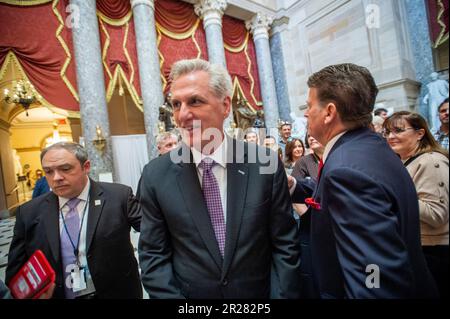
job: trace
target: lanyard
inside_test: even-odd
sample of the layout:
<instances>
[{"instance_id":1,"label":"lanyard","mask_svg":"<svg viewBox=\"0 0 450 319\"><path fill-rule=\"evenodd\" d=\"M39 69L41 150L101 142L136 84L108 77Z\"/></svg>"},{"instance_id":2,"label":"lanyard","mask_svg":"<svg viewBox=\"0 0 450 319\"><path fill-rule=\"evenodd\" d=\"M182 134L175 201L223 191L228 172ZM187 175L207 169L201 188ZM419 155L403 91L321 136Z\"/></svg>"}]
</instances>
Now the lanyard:
<instances>
[{"instance_id":1,"label":"lanyard","mask_svg":"<svg viewBox=\"0 0 450 319\"><path fill-rule=\"evenodd\" d=\"M78 247L79 247L80 238L83 226L84 219L86 214L87 208L89 204L90 196L89 196L87 200L84 208L79 232L78 237L77 244L76 248L75 246L68 230L67 227L64 216L62 212L62 208L60 211L61 216L66 233L74 250L74 256L76 257L78 266L81 266L79 260L79 251Z\"/></svg>"}]
</instances>

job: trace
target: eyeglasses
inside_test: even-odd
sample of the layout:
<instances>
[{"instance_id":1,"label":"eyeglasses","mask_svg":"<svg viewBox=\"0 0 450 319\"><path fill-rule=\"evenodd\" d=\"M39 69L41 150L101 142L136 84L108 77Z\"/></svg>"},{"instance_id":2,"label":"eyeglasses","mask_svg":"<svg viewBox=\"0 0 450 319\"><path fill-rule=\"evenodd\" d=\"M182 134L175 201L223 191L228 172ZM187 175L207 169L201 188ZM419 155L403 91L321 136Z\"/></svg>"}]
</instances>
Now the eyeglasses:
<instances>
[{"instance_id":1,"label":"eyeglasses","mask_svg":"<svg viewBox=\"0 0 450 319\"><path fill-rule=\"evenodd\" d=\"M385 129L382 132L382 136L385 138L387 138L390 134L391 133L396 136L402 133L403 133L408 130L417 130L411 127L407 128L395 128L395 127L391 129L393 130Z\"/></svg>"}]
</instances>

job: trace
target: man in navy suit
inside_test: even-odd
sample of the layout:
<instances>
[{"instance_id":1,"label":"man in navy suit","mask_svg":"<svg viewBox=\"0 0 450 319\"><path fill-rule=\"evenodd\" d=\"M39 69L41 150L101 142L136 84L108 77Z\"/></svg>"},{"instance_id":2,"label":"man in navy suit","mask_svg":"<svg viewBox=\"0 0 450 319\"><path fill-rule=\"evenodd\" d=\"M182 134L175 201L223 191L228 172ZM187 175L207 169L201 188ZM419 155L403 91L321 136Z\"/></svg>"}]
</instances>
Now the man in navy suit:
<instances>
[{"instance_id":1,"label":"man in navy suit","mask_svg":"<svg viewBox=\"0 0 450 319\"><path fill-rule=\"evenodd\" d=\"M412 181L401 161L392 151L382 138L368 128L372 118L372 112L378 90L373 78L367 69L353 64L342 64L329 66L312 75L308 81L309 91L305 115L308 119L308 133L326 147L322 158L323 166L320 171L316 187L312 194L306 182L292 180L293 202L305 202L305 198L309 196L311 220L311 259L314 285L319 298L436 298L436 289L427 267L421 250L418 205L417 195Z\"/></svg>"}]
</instances>

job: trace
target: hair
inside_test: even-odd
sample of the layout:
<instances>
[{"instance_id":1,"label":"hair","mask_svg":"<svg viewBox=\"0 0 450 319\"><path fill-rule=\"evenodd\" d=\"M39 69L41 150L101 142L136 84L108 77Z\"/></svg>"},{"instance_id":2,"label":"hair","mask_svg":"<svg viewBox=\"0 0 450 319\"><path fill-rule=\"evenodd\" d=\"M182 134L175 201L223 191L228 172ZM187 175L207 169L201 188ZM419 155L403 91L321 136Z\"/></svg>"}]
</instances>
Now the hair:
<instances>
[{"instance_id":1,"label":"hair","mask_svg":"<svg viewBox=\"0 0 450 319\"><path fill-rule=\"evenodd\" d=\"M309 87L316 89L318 98L322 105L326 103L333 102L336 106L338 112L342 121L350 128L368 127L372 120L372 113L378 91L375 81L367 68L346 62L345 64L331 65L326 67L310 76L307 83Z\"/></svg>"},{"instance_id":2,"label":"hair","mask_svg":"<svg viewBox=\"0 0 450 319\"><path fill-rule=\"evenodd\" d=\"M165 132L160 134L159 134L156 139L156 143L159 147L160 146L168 139L172 137L176 139L178 142L178 137L175 133L171 132Z\"/></svg>"},{"instance_id":3,"label":"hair","mask_svg":"<svg viewBox=\"0 0 450 319\"><path fill-rule=\"evenodd\" d=\"M393 114L384 121L383 125L383 129L391 129L399 125L402 121L406 121L413 129L418 130L423 129L425 133L423 137L419 142L418 148L416 154L420 154L430 152L437 152L442 154L448 157L448 152L440 146L429 129L426 120L422 116L417 113L412 112L408 111L400 111Z\"/></svg>"},{"instance_id":4,"label":"hair","mask_svg":"<svg viewBox=\"0 0 450 319\"><path fill-rule=\"evenodd\" d=\"M305 137L304 146L308 149L310 148L309 141L308 142L309 134L307 133L306 132Z\"/></svg>"},{"instance_id":5,"label":"hair","mask_svg":"<svg viewBox=\"0 0 450 319\"><path fill-rule=\"evenodd\" d=\"M276 142L276 138L274 136L270 135L267 135L263 138L266 139L274 139Z\"/></svg>"},{"instance_id":6,"label":"hair","mask_svg":"<svg viewBox=\"0 0 450 319\"><path fill-rule=\"evenodd\" d=\"M438 106L438 110L439 112L441 108L444 104L449 103L449 98L447 98Z\"/></svg>"},{"instance_id":7,"label":"hair","mask_svg":"<svg viewBox=\"0 0 450 319\"><path fill-rule=\"evenodd\" d=\"M298 138L294 138L286 144L285 151L285 157L286 161L291 162L291 163L294 162L293 157L293 151L295 147L295 142L298 141L299 141L303 150L303 155L305 155L305 147L303 142Z\"/></svg>"},{"instance_id":8,"label":"hair","mask_svg":"<svg viewBox=\"0 0 450 319\"><path fill-rule=\"evenodd\" d=\"M245 140L249 134L255 134L258 139L259 137L259 136L257 132L253 130L249 130L245 133L244 138Z\"/></svg>"},{"instance_id":9,"label":"hair","mask_svg":"<svg viewBox=\"0 0 450 319\"><path fill-rule=\"evenodd\" d=\"M49 151L55 149L63 149L75 155L75 156L82 166L88 159L88 155L86 149L79 144L78 143L70 142L58 142L43 149L40 156L41 164L43 159L43 158L46 154Z\"/></svg>"},{"instance_id":10,"label":"hair","mask_svg":"<svg viewBox=\"0 0 450 319\"><path fill-rule=\"evenodd\" d=\"M175 81L177 79L181 76L191 73L199 71L203 71L209 74L209 84L210 88L214 93L216 97L220 98L231 97L232 93L232 83L231 78L228 72L222 65L216 64L211 64L210 62L200 59L191 59L187 60L181 60L176 62L172 67L169 78L171 82Z\"/></svg>"},{"instance_id":11,"label":"hair","mask_svg":"<svg viewBox=\"0 0 450 319\"><path fill-rule=\"evenodd\" d=\"M386 112L387 114L388 110L384 108L377 108L376 110L375 108L374 114L375 116L379 116L381 113Z\"/></svg>"}]
</instances>

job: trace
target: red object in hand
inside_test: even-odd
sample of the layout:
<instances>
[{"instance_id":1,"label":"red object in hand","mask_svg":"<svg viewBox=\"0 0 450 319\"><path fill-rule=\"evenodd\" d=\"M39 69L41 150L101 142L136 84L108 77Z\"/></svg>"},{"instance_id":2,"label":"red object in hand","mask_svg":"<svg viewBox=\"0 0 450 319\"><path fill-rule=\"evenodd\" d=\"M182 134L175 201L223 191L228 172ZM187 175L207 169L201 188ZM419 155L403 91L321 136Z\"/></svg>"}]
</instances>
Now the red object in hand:
<instances>
[{"instance_id":1,"label":"red object in hand","mask_svg":"<svg viewBox=\"0 0 450 319\"><path fill-rule=\"evenodd\" d=\"M314 209L319 210L321 209L321 207L320 203L315 202L313 198L309 197L311 198L306 198L305 200L305 204L306 204Z\"/></svg>"},{"instance_id":2,"label":"red object in hand","mask_svg":"<svg viewBox=\"0 0 450 319\"><path fill-rule=\"evenodd\" d=\"M42 251L37 250L14 277L10 282L9 287L14 298L19 299L37 299L50 288L51 284L55 282L55 278L56 276L54 271L50 265Z\"/></svg>"}]
</instances>

